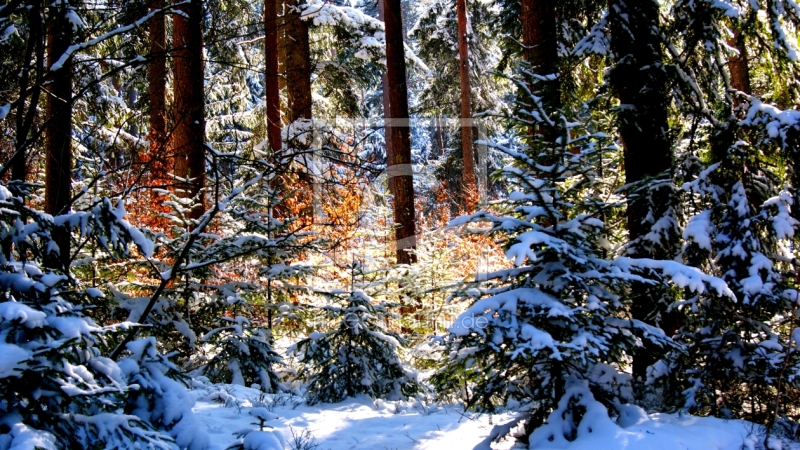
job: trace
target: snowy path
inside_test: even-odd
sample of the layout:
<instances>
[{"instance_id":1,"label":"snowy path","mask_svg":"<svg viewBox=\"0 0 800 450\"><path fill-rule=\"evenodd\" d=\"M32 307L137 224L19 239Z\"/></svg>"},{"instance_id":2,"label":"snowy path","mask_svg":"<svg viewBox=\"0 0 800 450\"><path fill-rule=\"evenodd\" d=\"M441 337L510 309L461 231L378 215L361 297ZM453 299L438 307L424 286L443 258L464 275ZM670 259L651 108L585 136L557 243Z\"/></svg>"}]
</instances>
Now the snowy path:
<instances>
[{"instance_id":1,"label":"snowy path","mask_svg":"<svg viewBox=\"0 0 800 450\"><path fill-rule=\"evenodd\" d=\"M512 421L514 417L508 414L488 415L464 414L462 410L454 406L428 408L417 402L375 402L365 397L361 397L336 404L324 404L309 406L302 404L295 406L291 401L301 401L296 397L292 398L284 397L280 403L289 403L282 405L276 405L272 411L281 418L271 424L289 440L293 429L296 434L307 428L319 444L318 450L371 449L424 450L428 449L471 450L486 440L495 427ZM212 449L223 450L234 441L233 432L245 428L256 428L252 423L255 419L247 414L250 408L259 404L257 390L232 385L228 392L222 393L202 389L193 391L198 400L194 410L200 422L204 424L211 439ZM204 399L210 392L217 400Z\"/></svg>"}]
</instances>

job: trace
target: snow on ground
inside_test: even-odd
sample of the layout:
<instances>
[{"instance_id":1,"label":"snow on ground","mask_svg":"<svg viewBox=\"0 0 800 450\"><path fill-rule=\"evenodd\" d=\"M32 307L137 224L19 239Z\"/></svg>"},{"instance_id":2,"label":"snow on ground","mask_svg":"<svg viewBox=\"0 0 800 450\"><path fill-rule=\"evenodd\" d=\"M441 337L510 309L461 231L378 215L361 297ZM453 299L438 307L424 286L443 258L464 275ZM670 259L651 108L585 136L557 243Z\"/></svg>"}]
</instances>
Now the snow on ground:
<instances>
[{"instance_id":1,"label":"snow on ground","mask_svg":"<svg viewBox=\"0 0 800 450\"><path fill-rule=\"evenodd\" d=\"M600 429L589 435L581 436L566 446L538 446L536 450L564 449L573 450L743 450L753 450L764 447L754 445L758 440L763 441L761 431L751 423L739 420L724 420L710 417L680 416L673 414L654 414L641 423L624 428L616 426ZM782 443L782 449L787 450L800 449L800 446Z\"/></svg>"},{"instance_id":2,"label":"snow on ground","mask_svg":"<svg viewBox=\"0 0 800 450\"><path fill-rule=\"evenodd\" d=\"M451 405L442 406L426 405L418 401L375 401L365 396L358 397L336 404L305 405L302 398L285 394L265 395L257 390L241 386L223 385L213 385L191 391L197 400L194 410L198 420L206 426L214 450L222 450L234 442L233 432L246 428L257 428L254 417L248 413L253 407L265 407L280 418L266 423L281 432L287 441L291 441L293 430L296 435L308 430L319 445L318 450L369 449L446 449L451 450L472 449L515 418L512 414L484 415L464 412L462 407Z\"/></svg>"},{"instance_id":3,"label":"snow on ground","mask_svg":"<svg viewBox=\"0 0 800 450\"><path fill-rule=\"evenodd\" d=\"M287 449L296 448L291 445L292 435L300 436L307 430L318 445L317 450L371 449L446 450L483 450L512 448L514 444L508 441L490 444L492 438L515 422L514 414L481 415L465 411L458 405L429 405L419 401L377 401L361 396L336 404L306 405L301 397L286 394L266 395L255 389L231 385L198 385L191 393L196 399L195 413L211 438L212 450L223 450L235 441L234 432L248 428L257 429L257 420L251 412L264 414L265 410L277 415L278 419L266 422L285 437ZM656 414L629 420L624 429L609 421L589 433L580 433L576 440L563 446L538 446L537 450L553 449L586 450L743 450L764 448L755 444L753 433L760 434L758 428L748 422L672 414ZM800 445L783 442L782 450L800 450Z\"/></svg>"}]
</instances>

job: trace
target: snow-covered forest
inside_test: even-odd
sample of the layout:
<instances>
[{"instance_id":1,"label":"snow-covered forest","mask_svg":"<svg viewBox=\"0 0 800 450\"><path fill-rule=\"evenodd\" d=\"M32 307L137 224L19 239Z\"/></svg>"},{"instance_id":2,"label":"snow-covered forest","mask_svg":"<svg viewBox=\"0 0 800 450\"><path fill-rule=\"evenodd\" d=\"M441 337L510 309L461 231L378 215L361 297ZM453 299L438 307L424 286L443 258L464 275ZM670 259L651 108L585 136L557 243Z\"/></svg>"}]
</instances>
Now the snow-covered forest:
<instances>
[{"instance_id":1,"label":"snow-covered forest","mask_svg":"<svg viewBox=\"0 0 800 450\"><path fill-rule=\"evenodd\" d=\"M414 449L800 449L800 204L800 49L800 4L792 0L8 0L0 4L0 450L110 448L215 450Z\"/></svg>"}]
</instances>

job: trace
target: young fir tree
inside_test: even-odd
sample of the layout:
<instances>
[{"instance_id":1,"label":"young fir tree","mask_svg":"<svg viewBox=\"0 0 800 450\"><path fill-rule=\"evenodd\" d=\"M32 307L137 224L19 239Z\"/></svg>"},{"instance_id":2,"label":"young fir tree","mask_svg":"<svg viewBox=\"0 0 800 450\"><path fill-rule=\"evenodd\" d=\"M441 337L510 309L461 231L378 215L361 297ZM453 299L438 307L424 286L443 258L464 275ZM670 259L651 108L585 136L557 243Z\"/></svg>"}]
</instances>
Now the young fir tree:
<instances>
[{"instance_id":1,"label":"young fir tree","mask_svg":"<svg viewBox=\"0 0 800 450\"><path fill-rule=\"evenodd\" d=\"M192 425L192 434L186 435L186 425L194 421L190 403L171 404L173 398L186 398L185 388L175 382L160 378L159 384L141 382L145 372L157 376L166 372L163 360L146 367L138 366L135 357L118 362L100 355L107 349L107 335L120 329L119 325L100 326L88 317L93 302L104 296L97 288L81 288L72 274L43 269L41 259L45 251L55 245L50 233L58 225L82 240L93 240L110 255L126 256L130 245L135 243L141 253L149 254L153 245L124 219L125 212L121 205L114 207L107 198L88 211L69 213L53 217L24 205L22 198L29 195L31 186L15 184L12 191L0 185L0 201L4 205L0 214L0 235L11 242L12 250L1 257L3 299L0 303L0 344L2 356L0 375L0 445L4 448L125 448L139 446L163 449L185 448L200 450L207 448L207 436ZM158 408L138 409L133 406L140 399L146 399L150 406L170 404L169 413L159 415Z\"/></svg>"},{"instance_id":2,"label":"young fir tree","mask_svg":"<svg viewBox=\"0 0 800 450\"><path fill-rule=\"evenodd\" d=\"M285 447L285 439L280 431L264 431L264 427L273 428L265 423L279 418L264 407L251 408L248 414L254 417L256 421L251 424L259 426L259 430L249 429L238 430L233 433L237 438L237 442L227 447L226 450L283 450Z\"/></svg>"},{"instance_id":3,"label":"young fir tree","mask_svg":"<svg viewBox=\"0 0 800 450\"><path fill-rule=\"evenodd\" d=\"M278 375L274 371L275 367L282 364L282 357L273 350L273 339L271 329L260 326L254 326L249 319L239 314L240 311L246 311L249 306L244 298L237 296L229 296L226 301L234 317L223 316L219 320L221 326L208 332L199 340L205 344L210 345L213 349L211 358L204 364L203 373L213 381L228 381L233 384L243 385L257 381L264 392L276 392L280 388Z\"/></svg>"},{"instance_id":4,"label":"young fir tree","mask_svg":"<svg viewBox=\"0 0 800 450\"><path fill-rule=\"evenodd\" d=\"M358 394L366 394L373 398L401 398L413 395L421 389L415 378L401 363L398 352L404 341L399 335L385 329L386 308L376 302L363 291L355 290L346 295L328 294L343 305L330 305L323 307L334 328L330 331L313 333L290 348L290 354L295 355L304 366L300 375L309 381L306 396L310 404L321 402L333 403Z\"/></svg>"},{"instance_id":5,"label":"young fir tree","mask_svg":"<svg viewBox=\"0 0 800 450\"><path fill-rule=\"evenodd\" d=\"M795 304L794 291L789 289L789 279L769 257L780 251L787 239L793 237L798 224L790 215L794 201L788 191L776 192L759 205L752 204L750 199L760 194L757 189L748 189L742 180L722 180L732 167L723 167L741 160L742 152L731 151L726 165L714 164L686 186L693 198L705 207L689 219L683 233L685 240L682 257L687 263L705 268L725 280L735 294L735 298L701 298L685 295L675 306L683 310L683 324L676 337L687 345L685 351L673 353L673 367L656 366L652 374L657 377L679 372L683 374L667 382L681 381L674 394L682 391L683 407L694 411L727 417L744 417L764 423L770 416L775 380L780 379L785 356L790 356L793 365L798 360L795 352L785 353L786 335L779 330L795 322L791 314ZM797 386L788 385L787 389L796 390Z\"/></svg>"},{"instance_id":6,"label":"young fir tree","mask_svg":"<svg viewBox=\"0 0 800 450\"><path fill-rule=\"evenodd\" d=\"M118 363L121 370L127 377L130 383L138 385L140 389L134 390L129 394L125 410L158 428L165 430L172 437L179 448L190 450L202 450L209 447L209 436L203 431L199 431L201 425L192 412L194 401L186 390L187 379L180 369L164 355L158 352L156 338L150 337L126 344L130 355Z\"/></svg>"},{"instance_id":7,"label":"young fir tree","mask_svg":"<svg viewBox=\"0 0 800 450\"><path fill-rule=\"evenodd\" d=\"M667 29L686 32L665 34L670 60L666 70L674 79L678 107L689 120L685 129L676 179L684 181L682 204L682 260L726 281L736 297L700 298L685 292L677 295L671 309L678 312L676 339L686 346L684 351L674 352L649 370L650 380L663 383L668 404L695 412L728 417L742 417L767 424L784 411L777 405L798 397L797 384L789 369L797 364L797 355L790 343L794 321L796 283L789 250L797 229L796 186L792 179L797 143L793 139L800 127L798 113L781 110L765 101L781 102L793 89L778 93L743 79L763 72L764 65L776 68L768 77L778 81L788 73L798 73L791 46L785 39L787 26L798 21L797 15L770 2L751 2L745 7L715 1L675 2ZM758 46L743 68L739 48L730 41L738 29L750 30L743 38ZM772 15L768 27L750 26L761 9Z\"/></svg>"},{"instance_id":8,"label":"young fir tree","mask_svg":"<svg viewBox=\"0 0 800 450\"><path fill-rule=\"evenodd\" d=\"M156 257L150 259L151 265L161 271L156 285L145 282L118 286L113 293L120 309L128 312L128 320L151 325L145 331L169 351L178 352L178 361L185 370L200 369L213 380L251 385L258 382L265 391L275 391L280 387L273 366L281 360L273 350L270 319L280 300L278 293L292 287L292 280L307 273L307 267L288 264L298 253L310 248L304 230L289 219L280 220L275 217L275 210L286 194L283 187L272 188L271 180L276 170L263 160L252 160L246 165L240 165L230 178L219 171L213 172L218 197L211 208L196 221L188 217L191 204L172 194L173 213L167 216L176 225L173 229L174 239L162 234L154 235ZM256 308L246 299L265 298L266 325L257 318ZM218 276L216 271L225 271L225 280ZM216 233L208 231L212 222ZM224 167L224 162L212 167Z\"/></svg>"},{"instance_id":9,"label":"young fir tree","mask_svg":"<svg viewBox=\"0 0 800 450\"><path fill-rule=\"evenodd\" d=\"M513 400L527 403L534 413L529 424L540 425L558 405L572 380L585 381L597 397L607 405L630 400L630 391L622 388L629 378L623 369L640 339L668 347L675 344L659 329L627 316L632 283L657 284L672 282L700 294L714 292L721 296L732 295L722 281L670 260L615 258L605 239L609 227L601 220L611 209L621 206L592 196L591 191L604 188L616 148L606 133L597 130L604 117L587 104L576 107L574 113L546 110L540 97L531 94L525 82L518 83L532 108L511 120L526 131L532 121L547 132L530 136L531 147L501 148L515 161L501 172L514 187L503 208L494 212L484 211L455 220L452 225L489 221L493 235L506 241L506 255L516 267L481 276L495 282L470 293L475 302L457 319L445 341L450 353L444 365L432 379L435 386L444 393L461 393L468 406L490 411ZM575 439L565 427L565 439ZM547 166L536 161L550 161Z\"/></svg>"}]
</instances>

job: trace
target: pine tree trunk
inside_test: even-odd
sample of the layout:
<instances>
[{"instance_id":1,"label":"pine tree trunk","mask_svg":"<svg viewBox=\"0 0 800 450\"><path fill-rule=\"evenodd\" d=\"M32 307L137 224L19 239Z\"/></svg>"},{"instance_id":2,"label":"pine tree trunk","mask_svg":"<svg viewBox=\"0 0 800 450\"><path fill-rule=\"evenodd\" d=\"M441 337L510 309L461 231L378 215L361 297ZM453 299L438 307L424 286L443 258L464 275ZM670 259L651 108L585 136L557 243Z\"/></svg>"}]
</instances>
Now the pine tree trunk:
<instances>
[{"instance_id":1,"label":"pine tree trunk","mask_svg":"<svg viewBox=\"0 0 800 450\"><path fill-rule=\"evenodd\" d=\"M638 182L670 170L672 165L671 144L667 133L669 128L667 120L668 99L665 74L663 70L660 38L655 31L659 29L659 4L653 0L610 0L609 5L609 25L611 33L611 46L615 64L610 73L610 82L620 101L618 116L620 135L623 146L626 184ZM666 313L665 305L659 304L660 294L643 284L634 284L632 295L632 317L653 325L659 312L663 318ZM650 231L651 224L648 220L651 204L646 200L629 196L627 203L627 227L631 241L641 238ZM634 355L633 366L633 377L644 378L648 366L654 362L653 352L646 348ZM653 192L652 214L656 221L669 209L669 189L660 189ZM629 249L631 256L661 259L672 259L673 255L648 252L640 247L634 246Z\"/></svg>"},{"instance_id":2,"label":"pine tree trunk","mask_svg":"<svg viewBox=\"0 0 800 450\"><path fill-rule=\"evenodd\" d=\"M457 0L457 6L460 81L461 97L461 126L463 174L462 178L465 212L470 213L475 209L478 199L478 191L473 148L473 132L471 110L471 91L469 71L469 52L467 23L466 0Z\"/></svg>"},{"instance_id":3,"label":"pine tree trunk","mask_svg":"<svg viewBox=\"0 0 800 450\"><path fill-rule=\"evenodd\" d=\"M659 28L658 5L654 0L611 0L610 26L612 35L611 42L616 64L611 71L610 81L620 101L618 122L623 145L626 176L626 183L630 184L659 174L672 168L672 153L668 134L666 77L662 68L662 55L659 37L651 30ZM644 235L650 231L643 222L648 206L642 202L628 202L628 225L631 240Z\"/></svg>"},{"instance_id":4,"label":"pine tree trunk","mask_svg":"<svg viewBox=\"0 0 800 450\"><path fill-rule=\"evenodd\" d=\"M72 144L71 139L72 105L72 63L70 57L59 69L50 71L48 78L46 105L45 149L46 153L45 172L45 198L44 211L54 216L68 212L71 201ZM72 25L67 18L67 2L50 5L47 27L47 65L50 69L67 50L72 41L73 35ZM44 263L46 267L68 270L70 257L70 238L68 228L56 227L53 232L53 238L59 249L58 257L50 253L45 256Z\"/></svg>"},{"instance_id":5,"label":"pine tree trunk","mask_svg":"<svg viewBox=\"0 0 800 450\"><path fill-rule=\"evenodd\" d=\"M284 7L284 0L265 0L264 10L265 14L265 80L266 104L267 136L273 162L278 162L276 154L282 150L282 131L283 125L281 117L282 112L280 95L281 85L284 79L281 74L283 64L282 59L284 42L283 35L282 19L277 12ZM283 219L289 217L288 205L284 202L277 202L272 209L272 217ZM283 175L275 174L270 183L271 190L277 191L287 182ZM270 314L270 328L272 323Z\"/></svg>"},{"instance_id":6,"label":"pine tree trunk","mask_svg":"<svg viewBox=\"0 0 800 450\"><path fill-rule=\"evenodd\" d=\"M278 38L279 26L277 12L279 0L265 0L265 80L267 127L268 141L272 151L277 153L282 148L281 135L281 122L279 58Z\"/></svg>"},{"instance_id":7,"label":"pine tree trunk","mask_svg":"<svg viewBox=\"0 0 800 450\"><path fill-rule=\"evenodd\" d=\"M387 126L390 112L388 75L384 72L381 77L382 89L382 99L384 114L384 123L385 145L386 163L387 169L393 159L393 152L391 126ZM392 178L389 178L388 183L389 193L394 196L394 183ZM379 5L383 1L379 0Z\"/></svg>"},{"instance_id":8,"label":"pine tree trunk","mask_svg":"<svg viewBox=\"0 0 800 450\"><path fill-rule=\"evenodd\" d=\"M389 95L392 148L393 152L389 175L394 180L395 198L394 221L396 226L397 262L401 264L408 264L416 261L415 255L405 250L416 248L415 212L410 138L408 123L409 119L403 29L400 0L385 0L384 6L385 10L387 73L389 88Z\"/></svg>"},{"instance_id":9,"label":"pine tree trunk","mask_svg":"<svg viewBox=\"0 0 800 450\"><path fill-rule=\"evenodd\" d=\"M14 152L6 165L0 169L0 179L4 178L6 171L10 168L12 181L24 182L27 176L28 168L27 158L28 154L30 132L37 117L39 99L41 95L44 76L46 72L45 64L45 37L43 27L42 13L38 3L29 4L28 15L29 33L23 61L24 65L20 73L19 95L20 99L17 105L15 119L15 135ZM12 249L12 237L8 234L0 244L5 261L10 261ZM29 102L24 100L30 96ZM25 216L20 219L25 222Z\"/></svg>"},{"instance_id":10,"label":"pine tree trunk","mask_svg":"<svg viewBox=\"0 0 800 450\"><path fill-rule=\"evenodd\" d=\"M166 41L165 18L163 14L158 14L150 19L149 28L149 34L150 58L148 64L148 92L150 112L149 150L150 154L148 160L150 172L156 182L166 180L167 171L166 154L168 140L167 136L166 113L166 80L167 76L166 59ZM165 0L150 0L150 11L164 8Z\"/></svg>"},{"instance_id":11,"label":"pine tree trunk","mask_svg":"<svg viewBox=\"0 0 800 450\"><path fill-rule=\"evenodd\" d=\"M175 117L175 127L173 135L173 144L175 155L175 175L187 181L177 183L183 197L196 199L196 205L190 213L190 218L199 218L205 211L204 191L205 179L204 123L204 79L202 53L202 4L200 0L191 0L189 3L178 8L185 15L174 15L173 28L174 99Z\"/></svg>"},{"instance_id":12,"label":"pine tree trunk","mask_svg":"<svg viewBox=\"0 0 800 450\"><path fill-rule=\"evenodd\" d=\"M752 94L747 48L745 41L745 37L742 33L739 24L734 26L733 32L734 36L728 42L729 45L738 50L739 54L728 59L728 66L730 73L730 83L732 88L737 90L746 94ZM734 107L738 107L742 102L738 97L734 99Z\"/></svg>"},{"instance_id":13,"label":"pine tree trunk","mask_svg":"<svg viewBox=\"0 0 800 450\"><path fill-rule=\"evenodd\" d=\"M741 29L738 24L734 24L732 31L734 36L726 42L740 53L731 57L728 61L728 67L730 75L730 87L745 94L752 94L749 70L749 65L747 49L745 41L745 36L741 33ZM735 131L735 125L729 121L726 126L718 131L711 143L712 156L715 162L720 162L726 159L731 146L736 142L737 137ZM739 95L734 95L732 107L734 109L738 108L743 102Z\"/></svg>"},{"instance_id":14,"label":"pine tree trunk","mask_svg":"<svg viewBox=\"0 0 800 450\"><path fill-rule=\"evenodd\" d=\"M283 90L287 88L286 75L286 14L288 7L288 0L278 0L277 6L278 8L278 27L278 43L279 51L278 55L279 75L279 90ZM288 109L286 109L288 105L284 104L282 112L288 117Z\"/></svg>"},{"instance_id":15,"label":"pine tree trunk","mask_svg":"<svg viewBox=\"0 0 800 450\"><path fill-rule=\"evenodd\" d=\"M27 175L27 154L29 133L36 117L37 107L41 93L42 80L45 70L44 65L44 38L41 11L38 4L31 4L28 12L29 36L26 46L24 62L25 66L20 74L20 96L24 98L30 96L27 110L25 110L26 102L20 101L17 107L15 130L16 134L15 151L8 164L11 168L11 180L24 182ZM33 71L33 83L30 83L31 77Z\"/></svg>"},{"instance_id":16,"label":"pine tree trunk","mask_svg":"<svg viewBox=\"0 0 800 450\"><path fill-rule=\"evenodd\" d=\"M390 165L393 158L392 139L391 127L387 126L390 111L389 92L388 74L384 71L381 78L382 88L382 102L384 114L384 125L386 163L387 167ZM385 11L384 4L385 0L377 0L378 8L379 20L385 21ZM394 197L394 183L392 178L388 178L388 186L390 194Z\"/></svg>"},{"instance_id":17,"label":"pine tree trunk","mask_svg":"<svg viewBox=\"0 0 800 450\"><path fill-rule=\"evenodd\" d=\"M522 10L522 42L524 46L523 57L529 63L531 72L542 75L548 75L557 72L558 53L557 48L558 41L557 26L557 19L555 10L556 0L522 0L521 4ZM543 96L544 107L557 107L560 95L558 81L554 80L549 82L539 82L539 94Z\"/></svg>"},{"instance_id":18,"label":"pine tree trunk","mask_svg":"<svg viewBox=\"0 0 800 450\"><path fill-rule=\"evenodd\" d=\"M287 9L285 14L286 32L286 62L287 96L289 111L289 122L312 118L312 102L311 79L312 70L310 57L309 26L307 21L301 20L299 11L293 8L304 4L303 0L287 1Z\"/></svg>"},{"instance_id":19,"label":"pine tree trunk","mask_svg":"<svg viewBox=\"0 0 800 450\"><path fill-rule=\"evenodd\" d=\"M299 121L308 121L312 119L312 71L309 36L309 22L301 19L300 6L305 4L305 0L286 0L285 21L285 73L287 84L288 122L292 124ZM297 173L297 188L300 194L296 196L297 205L313 205L317 199L313 198L315 190L310 172L307 170ZM294 131L288 136L291 147L297 150L307 150L312 144L313 136L304 136L297 134L305 130L292 127ZM304 212L297 210L291 213L305 216L314 222L313 208ZM307 155L303 153L303 164L308 167Z\"/></svg>"}]
</instances>

